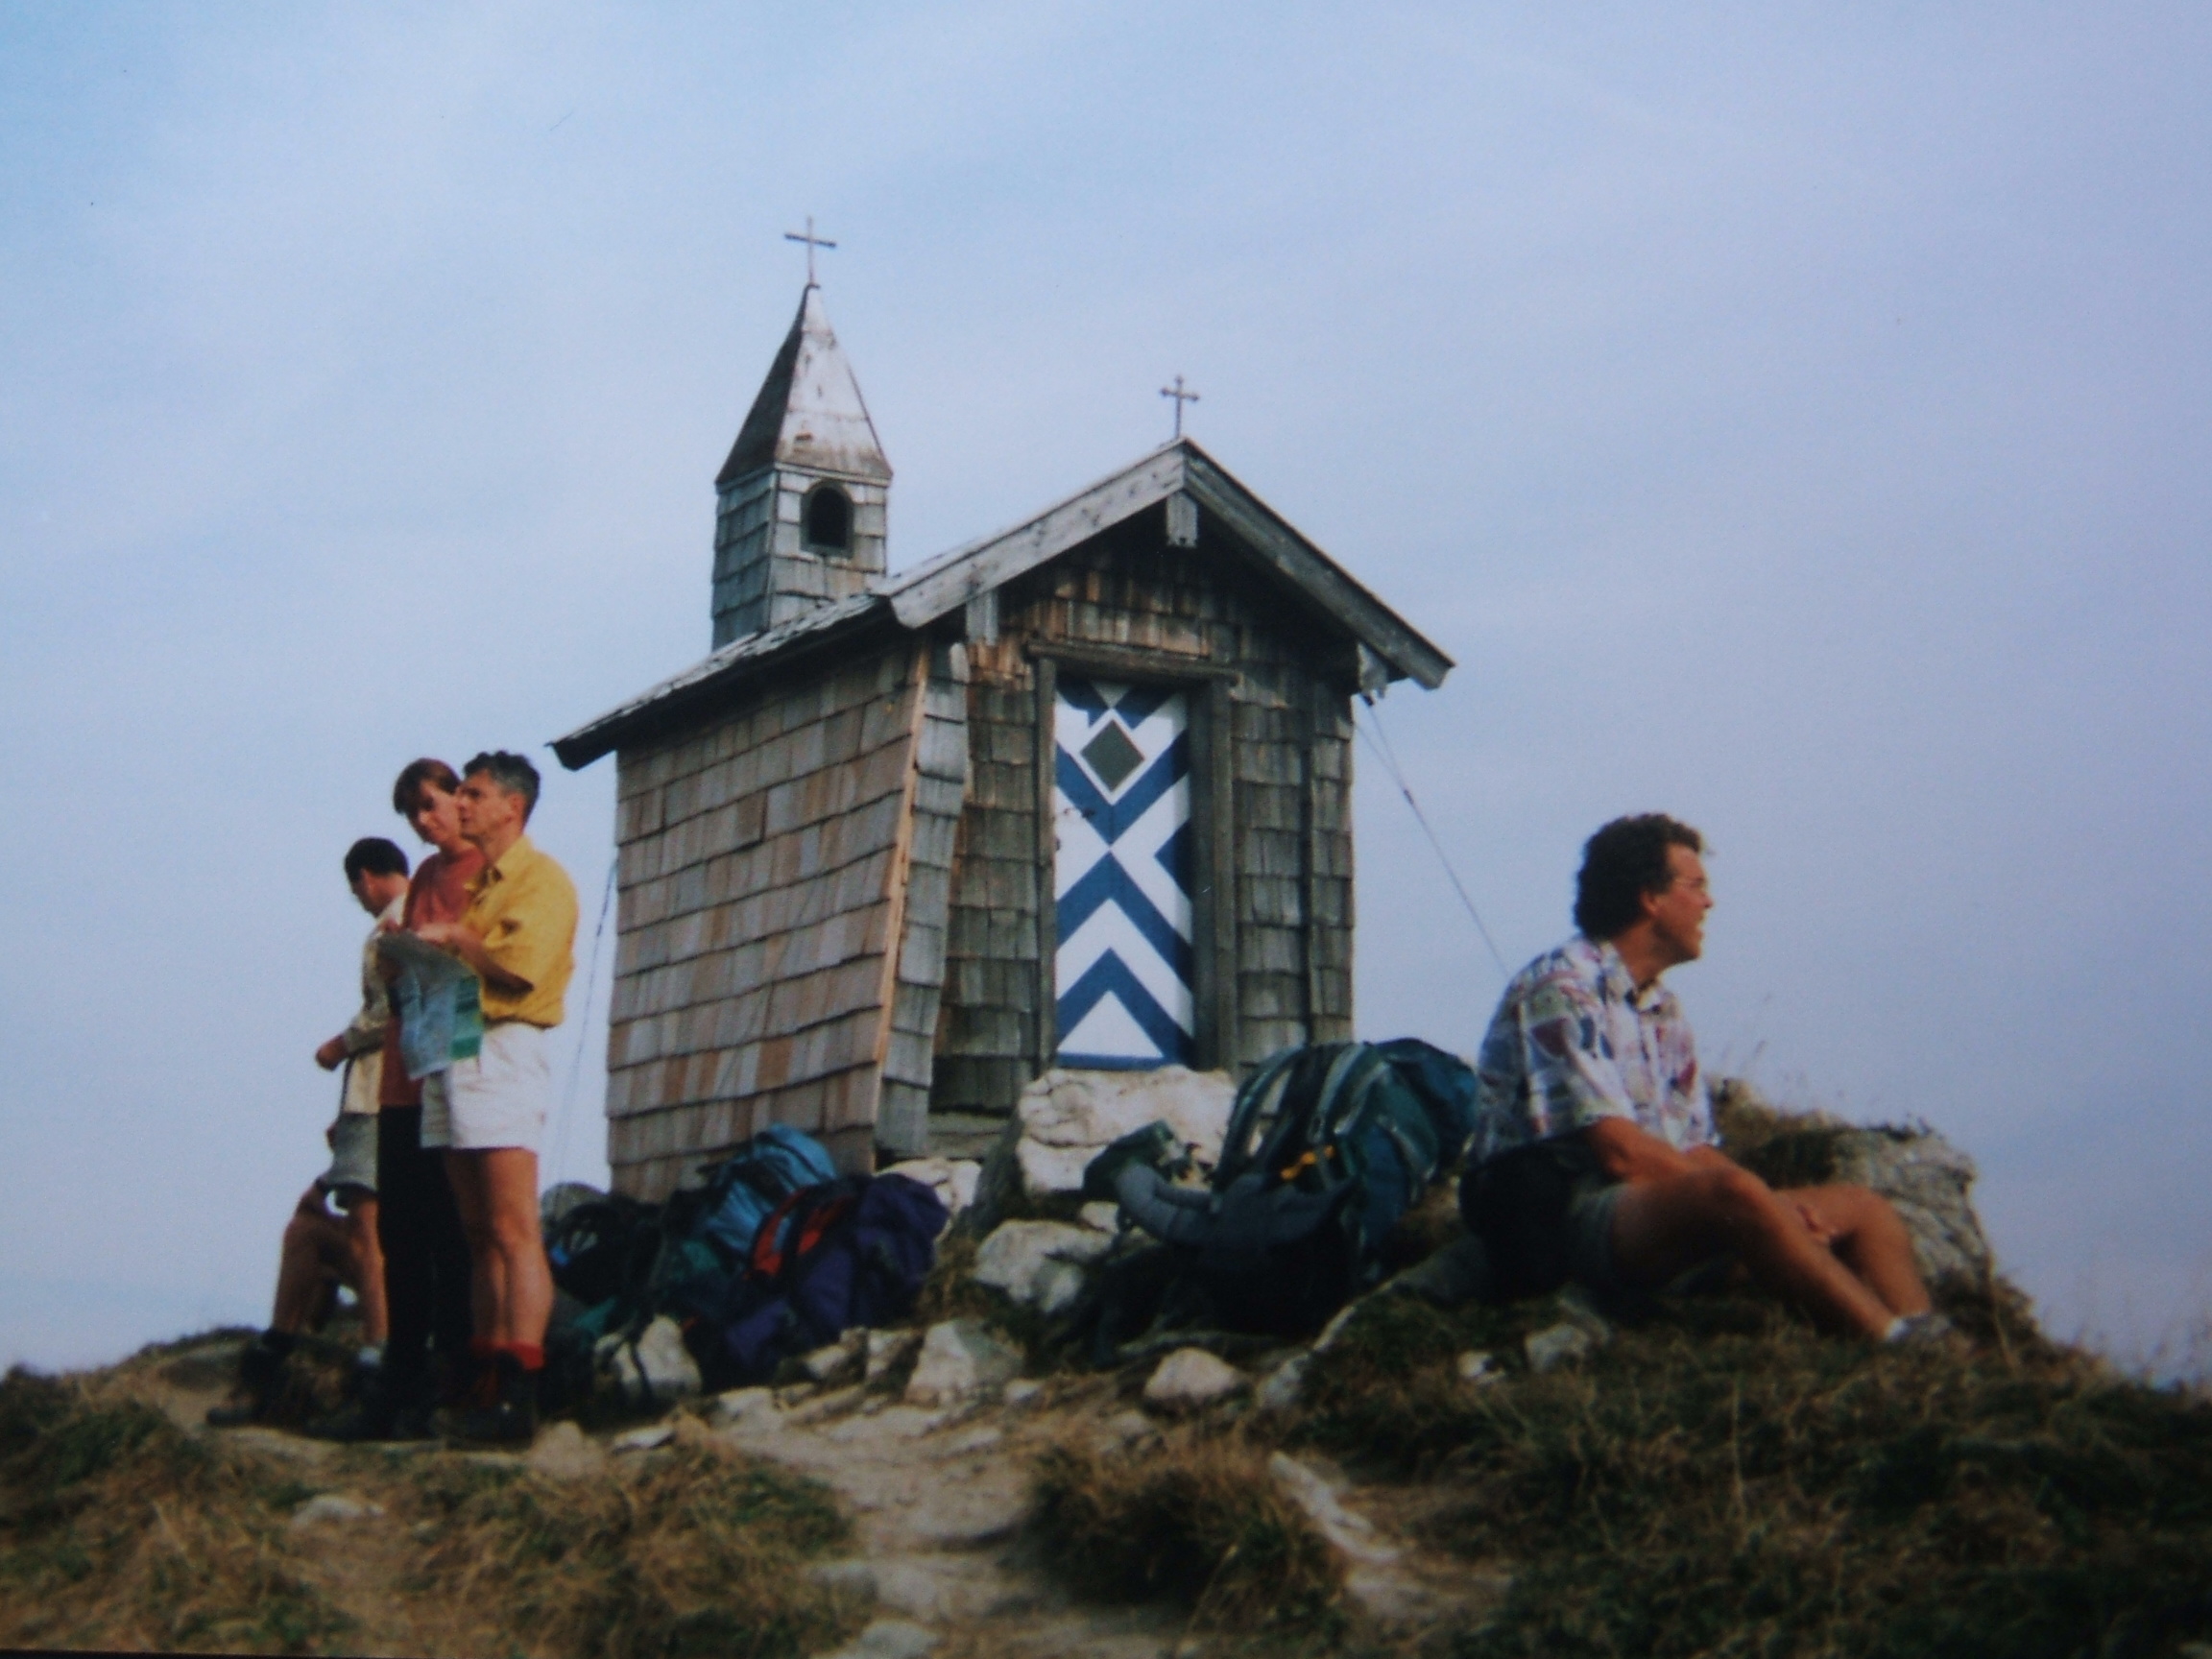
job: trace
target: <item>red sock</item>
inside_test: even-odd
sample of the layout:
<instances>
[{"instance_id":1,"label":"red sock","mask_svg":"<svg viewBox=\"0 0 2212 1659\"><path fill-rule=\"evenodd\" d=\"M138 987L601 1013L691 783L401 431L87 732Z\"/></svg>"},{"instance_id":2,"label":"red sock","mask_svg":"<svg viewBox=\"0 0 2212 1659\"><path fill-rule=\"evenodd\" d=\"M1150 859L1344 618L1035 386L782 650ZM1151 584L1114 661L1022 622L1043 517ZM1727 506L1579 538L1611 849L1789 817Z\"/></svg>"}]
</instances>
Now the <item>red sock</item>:
<instances>
[{"instance_id":1,"label":"red sock","mask_svg":"<svg viewBox=\"0 0 2212 1659\"><path fill-rule=\"evenodd\" d=\"M525 1372L534 1372L543 1369L544 1358L542 1344L518 1342L511 1342L502 1345L505 1351L513 1355Z\"/></svg>"}]
</instances>

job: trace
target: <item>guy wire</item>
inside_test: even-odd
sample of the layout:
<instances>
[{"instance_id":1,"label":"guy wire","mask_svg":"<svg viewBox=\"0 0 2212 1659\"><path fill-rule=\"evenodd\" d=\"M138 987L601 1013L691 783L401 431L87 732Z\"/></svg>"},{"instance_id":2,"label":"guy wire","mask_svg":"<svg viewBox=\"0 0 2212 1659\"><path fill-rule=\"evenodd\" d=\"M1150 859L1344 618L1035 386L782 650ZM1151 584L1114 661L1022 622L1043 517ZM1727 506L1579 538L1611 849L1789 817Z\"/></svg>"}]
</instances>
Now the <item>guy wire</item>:
<instances>
[{"instance_id":1,"label":"guy wire","mask_svg":"<svg viewBox=\"0 0 2212 1659\"><path fill-rule=\"evenodd\" d=\"M1448 878L1498 968L1502 977L1511 977L1509 969L1403 773L1380 721L1379 709L1369 701L1364 721L1358 719L1358 710L1355 708L1356 727L1384 766L1429 841Z\"/></svg>"},{"instance_id":2,"label":"guy wire","mask_svg":"<svg viewBox=\"0 0 2212 1659\"><path fill-rule=\"evenodd\" d=\"M569 1132L574 1117L574 1104L585 1050L589 1039L589 1015L596 988L596 972L604 931L614 894L619 856L618 852L610 864L586 979L585 1000L579 1019L579 1039L562 1109L555 1159L545 1172L548 1177L557 1176L563 1167Z\"/></svg>"}]
</instances>

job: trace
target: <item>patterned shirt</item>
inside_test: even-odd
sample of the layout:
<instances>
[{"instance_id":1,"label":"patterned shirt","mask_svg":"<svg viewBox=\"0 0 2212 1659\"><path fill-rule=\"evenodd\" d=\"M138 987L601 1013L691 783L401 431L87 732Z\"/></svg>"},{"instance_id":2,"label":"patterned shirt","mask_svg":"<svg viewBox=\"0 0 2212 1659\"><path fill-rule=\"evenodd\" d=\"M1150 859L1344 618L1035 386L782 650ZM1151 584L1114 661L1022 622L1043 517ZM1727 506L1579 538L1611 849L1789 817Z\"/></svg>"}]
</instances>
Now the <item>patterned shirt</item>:
<instances>
[{"instance_id":1,"label":"patterned shirt","mask_svg":"<svg viewBox=\"0 0 2212 1659\"><path fill-rule=\"evenodd\" d=\"M1507 986L1478 1055L1478 1117L1473 1151L1478 1164L1518 1147L1582 1130L1603 1118L1623 1118L1680 1151L1714 1142L1710 1105L1690 1029L1671 992L1654 983L1640 993L1614 947L1578 937L1530 962Z\"/></svg>"}]
</instances>

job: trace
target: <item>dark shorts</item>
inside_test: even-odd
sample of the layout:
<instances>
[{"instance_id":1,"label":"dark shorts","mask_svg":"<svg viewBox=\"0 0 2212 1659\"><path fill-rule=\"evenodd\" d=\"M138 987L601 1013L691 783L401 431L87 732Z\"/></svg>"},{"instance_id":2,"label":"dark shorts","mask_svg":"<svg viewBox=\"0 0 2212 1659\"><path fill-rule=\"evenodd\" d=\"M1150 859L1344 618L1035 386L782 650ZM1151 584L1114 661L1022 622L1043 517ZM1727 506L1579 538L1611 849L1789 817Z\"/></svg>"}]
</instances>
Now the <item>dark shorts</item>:
<instances>
[{"instance_id":1,"label":"dark shorts","mask_svg":"<svg viewBox=\"0 0 2212 1659\"><path fill-rule=\"evenodd\" d=\"M1503 1296L1512 1299L1548 1294L1571 1281L1612 1296L1629 1290L1618 1273L1611 1243L1612 1222L1623 1184L1605 1175L1593 1153L1578 1136L1568 1136L1518 1148L1470 1169L1461 1182L1460 1209L1468 1229L1482 1240Z\"/></svg>"}]
</instances>

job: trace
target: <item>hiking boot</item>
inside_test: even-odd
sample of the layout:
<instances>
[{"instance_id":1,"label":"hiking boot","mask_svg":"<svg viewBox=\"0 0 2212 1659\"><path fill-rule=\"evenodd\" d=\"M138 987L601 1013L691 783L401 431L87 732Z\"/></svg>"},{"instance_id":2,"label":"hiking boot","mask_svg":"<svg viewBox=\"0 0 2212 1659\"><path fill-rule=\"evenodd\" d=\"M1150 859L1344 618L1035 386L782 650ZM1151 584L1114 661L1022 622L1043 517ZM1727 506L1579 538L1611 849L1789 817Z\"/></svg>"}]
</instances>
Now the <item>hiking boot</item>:
<instances>
[{"instance_id":1,"label":"hiking boot","mask_svg":"<svg viewBox=\"0 0 2212 1659\"><path fill-rule=\"evenodd\" d=\"M341 1443L412 1441L432 1438L431 1412L420 1387L410 1387L373 1372L365 1379L355 1399L339 1410L306 1424L303 1431L311 1437Z\"/></svg>"},{"instance_id":2,"label":"hiking boot","mask_svg":"<svg viewBox=\"0 0 2212 1659\"><path fill-rule=\"evenodd\" d=\"M456 1439L490 1445L528 1445L534 1437L537 1425L538 1372L524 1369L517 1358L503 1352L493 1358L492 1365L495 1393L492 1404L472 1407L461 1415L455 1427Z\"/></svg>"},{"instance_id":3,"label":"hiking boot","mask_svg":"<svg viewBox=\"0 0 2212 1659\"><path fill-rule=\"evenodd\" d=\"M285 1357L257 1336L242 1349L239 1360L239 1378L227 1401L209 1409L204 1420L212 1428L237 1428L263 1421L281 1377Z\"/></svg>"}]
</instances>

